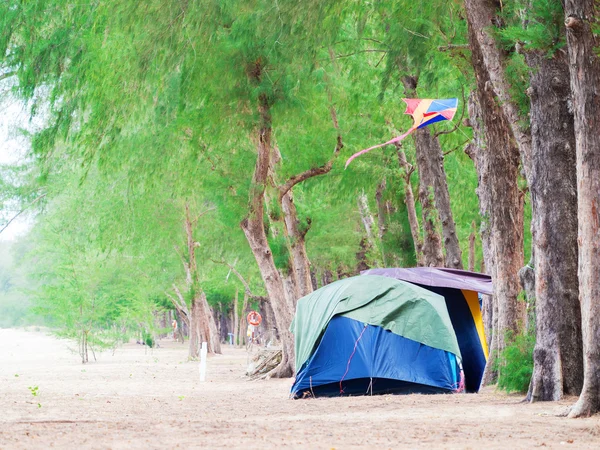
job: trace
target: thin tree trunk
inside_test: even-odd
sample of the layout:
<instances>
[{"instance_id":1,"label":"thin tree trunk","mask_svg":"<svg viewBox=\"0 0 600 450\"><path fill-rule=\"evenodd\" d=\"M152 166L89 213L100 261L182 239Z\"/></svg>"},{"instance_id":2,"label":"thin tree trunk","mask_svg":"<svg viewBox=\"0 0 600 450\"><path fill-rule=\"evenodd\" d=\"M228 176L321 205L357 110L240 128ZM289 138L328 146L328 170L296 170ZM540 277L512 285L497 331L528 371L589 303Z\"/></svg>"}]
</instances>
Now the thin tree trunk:
<instances>
[{"instance_id":1,"label":"thin tree trunk","mask_svg":"<svg viewBox=\"0 0 600 450\"><path fill-rule=\"evenodd\" d=\"M358 197L358 207L360 215L366 234L367 239L370 247L372 248L376 248L376 245L373 234L374 220L370 210L367 197L363 190Z\"/></svg>"},{"instance_id":2,"label":"thin tree trunk","mask_svg":"<svg viewBox=\"0 0 600 450\"><path fill-rule=\"evenodd\" d=\"M305 237L310 227L311 221L307 217L307 226L301 230L296 208L294 203L292 189L282 197L282 209L284 213L284 219L287 235L290 245L292 264L297 292L293 304L300 298L313 292L310 274L310 264L306 250Z\"/></svg>"},{"instance_id":3,"label":"thin tree trunk","mask_svg":"<svg viewBox=\"0 0 600 450\"><path fill-rule=\"evenodd\" d=\"M233 344L236 346L241 345L241 342L238 340L239 336L240 327L239 306L238 302L239 298L239 292L237 288L234 299L233 310ZM243 316L243 310L242 313Z\"/></svg>"},{"instance_id":4,"label":"thin tree trunk","mask_svg":"<svg viewBox=\"0 0 600 450\"><path fill-rule=\"evenodd\" d=\"M582 393L570 413L570 417L588 416L600 411L600 132L600 98L597 90L600 85L600 60L596 51L600 43L592 29L600 18L594 0L566 0L565 5L571 91L572 89L576 146L576 161L578 204L579 294L582 317L582 330L584 357L584 380Z\"/></svg>"},{"instance_id":5,"label":"thin tree trunk","mask_svg":"<svg viewBox=\"0 0 600 450\"><path fill-rule=\"evenodd\" d=\"M333 281L333 275L330 269L326 269L323 271L322 278L322 286L325 286L329 284Z\"/></svg>"},{"instance_id":6,"label":"thin tree trunk","mask_svg":"<svg viewBox=\"0 0 600 450\"><path fill-rule=\"evenodd\" d=\"M436 265L462 269L462 254L457 237L455 224L451 210L447 179L443 164L443 154L437 136L433 135L431 128L422 128L413 133L415 144L420 183L419 196L422 206L427 205L423 220L425 224L425 217L436 223L439 216L443 238L443 246L446 252L445 257L441 262L437 263L439 259L438 246L439 237L431 234L430 226L426 224L426 233L429 238L434 240L424 245L425 249L430 243L432 252L429 257L429 263L435 261ZM408 95L416 96L417 77L404 77L403 82ZM433 203L430 208L431 197L424 200L424 195L430 197L433 193ZM440 243L439 252L442 252Z\"/></svg>"},{"instance_id":7,"label":"thin tree trunk","mask_svg":"<svg viewBox=\"0 0 600 450\"><path fill-rule=\"evenodd\" d=\"M480 12L469 10L480 6L472 0L467 0L468 31L472 57L472 64L476 75L478 112L482 122L486 144L477 149L477 159L482 158L481 163L475 164L484 172L479 175L479 190L485 190L486 204L488 216L485 227L489 226L490 238L490 246L493 261L494 301L498 308L497 324L492 339L492 361L504 349L506 332L517 334L521 320L517 299L520 288L518 280L518 271L523 265L523 227L522 198L518 187L519 151L511 135L510 126L503 113L491 88L490 74L484 60L482 45L479 39L482 33L479 17Z\"/></svg>"},{"instance_id":8,"label":"thin tree trunk","mask_svg":"<svg viewBox=\"0 0 600 450\"><path fill-rule=\"evenodd\" d=\"M190 313L190 347L189 354L190 358L198 358L200 346L203 341L207 342L207 349L209 353L221 353L219 333L212 310L208 304L204 291L201 289L195 253L195 250L198 245L194 239L193 232L194 227L198 219L192 219L190 211L189 204L185 203L185 216L184 229L186 234L187 246L187 254L183 262L186 272L186 277L191 300Z\"/></svg>"},{"instance_id":9,"label":"thin tree trunk","mask_svg":"<svg viewBox=\"0 0 600 450\"><path fill-rule=\"evenodd\" d=\"M578 295L577 212L575 136L572 115L569 111L570 96L569 73L566 53L559 49L550 59L543 51L531 51L526 54L526 60L531 70L530 97L531 101L532 147L528 177L532 202L532 234L535 251L535 281L536 342L534 352L534 369L529 397L531 401L558 401L564 395L577 395L581 392L583 361L580 324L581 314Z\"/></svg>"},{"instance_id":10,"label":"thin tree trunk","mask_svg":"<svg viewBox=\"0 0 600 450\"><path fill-rule=\"evenodd\" d=\"M258 155L252 182L249 201L249 214L241 223L241 227L244 233L256 260L268 294L274 314L277 328L281 339L282 347L282 360L279 366L271 372L269 376L280 377L291 377L294 372L294 342L293 335L289 330L293 315L293 310L286 300L283 283L274 262L271 250L269 246L264 226L264 195L270 169L271 153L271 119L269 101L265 93L259 95L259 111L261 122L258 130ZM256 70L263 70L257 65Z\"/></svg>"},{"instance_id":11,"label":"thin tree trunk","mask_svg":"<svg viewBox=\"0 0 600 450\"><path fill-rule=\"evenodd\" d=\"M430 144L430 130L426 129L421 129L414 132L412 135L415 142L417 165L419 176L419 186L418 195L422 210L422 222L424 233L422 249L423 253L423 261L425 266L442 267L444 262L441 237L437 229L439 222L439 216L435 206L435 181L430 162L428 159L429 155L427 149L424 147ZM406 77L403 79L407 94L415 97L416 79L412 77Z\"/></svg>"},{"instance_id":12,"label":"thin tree trunk","mask_svg":"<svg viewBox=\"0 0 600 450\"><path fill-rule=\"evenodd\" d=\"M191 304L190 311L190 333L188 357L190 359L197 359L200 354L200 348L202 340L201 333L202 326L201 321L201 315L200 304L197 299L193 299Z\"/></svg>"},{"instance_id":13,"label":"thin tree trunk","mask_svg":"<svg viewBox=\"0 0 600 450\"><path fill-rule=\"evenodd\" d=\"M378 233L378 238L381 248L382 261L385 268L387 266L387 262L384 245L384 237L386 230L386 216L385 205L383 199L383 194L386 188L386 181L385 176L378 185L375 196L377 204L377 211Z\"/></svg>"},{"instance_id":14,"label":"thin tree trunk","mask_svg":"<svg viewBox=\"0 0 600 450\"><path fill-rule=\"evenodd\" d=\"M526 320L525 331L532 334L535 332L535 299L536 295L535 292L536 288L535 277L535 246L532 244L532 254L529 262L519 270L519 281L527 299L527 316Z\"/></svg>"},{"instance_id":15,"label":"thin tree trunk","mask_svg":"<svg viewBox=\"0 0 600 450\"><path fill-rule=\"evenodd\" d=\"M416 211L414 194L413 193L411 182L411 176L414 170L413 166L407 162L406 156L400 144L396 144L397 153L400 165L405 171L404 179L405 181L405 202L407 209L409 223L415 251L417 266L424 266L423 247L423 243L420 234L420 228Z\"/></svg>"},{"instance_id":16,"label":"thin tree trunk","mask_svg":"<svg viewBox=\"0 0 600 450\"><path fill-rule=\"evenodd\" d=\"M531 153L531 136L528 131L522 127L517 105L513 101L510 92L510 85L506 77L506 54L497 43L494 34L502 6L502 0L465 0L465 8L467 15L467 20L470 27L470 46L477 45L477 53L479 57L479 63L487 72L486 81L488 90L491 96L496 98L504 117L504 123L513 137L523 159L524 167L530 166L527 158Z\"/></svg>"},{"instance_id":17,"label":"thin tree trunk","mask_svg":"<svg viewBox=\"0 0 600 450\"><path fill-rule=\"evenodd\" d=\"M489 184L489 174L491 170L490 161L486 149L482 113L478 102L476 93L472 92L468 100L469 119L473 132L473 140L464 151L474 162L478 178L478 186L476 190L479 201L479 210L481 218L480 233L483 257L480 272L489 274L495 279L490 229L491 191ZM490 295L484 295L482 308L485 332L490 355L497 353L494 344L493 336L494 332L494 313L495 297ZM484 377L484 383L488 384L495 374ZM486 375L493 366L489 363L486 369Z\"/></svg>"}]
</instances>

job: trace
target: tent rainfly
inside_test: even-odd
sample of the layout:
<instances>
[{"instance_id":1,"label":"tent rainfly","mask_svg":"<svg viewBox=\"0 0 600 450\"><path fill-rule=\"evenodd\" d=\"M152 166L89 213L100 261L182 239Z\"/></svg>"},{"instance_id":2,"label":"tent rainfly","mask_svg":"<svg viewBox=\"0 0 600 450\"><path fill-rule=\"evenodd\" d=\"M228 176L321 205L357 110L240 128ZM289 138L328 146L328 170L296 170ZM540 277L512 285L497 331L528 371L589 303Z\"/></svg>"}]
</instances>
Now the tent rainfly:
<instances>
[{"instance_id":1,"label":"tent rainfly","mask_svg":"<svg viewBox=\"0 0 600 450\"><path fill-rule=\"evenodd\" d=\"M487 357L487 350L477 292L491 293L491 282L488 276L462 271L454 272L428 268L410 269L377 269L365 272L360 276L339 280L300 299L291 329L295 336L296 365L298 369L291 393L292 398L316 396L361 395L392 393L447 393L463 391L476 392L479 388Z\"/></svg>"}]
</instances>

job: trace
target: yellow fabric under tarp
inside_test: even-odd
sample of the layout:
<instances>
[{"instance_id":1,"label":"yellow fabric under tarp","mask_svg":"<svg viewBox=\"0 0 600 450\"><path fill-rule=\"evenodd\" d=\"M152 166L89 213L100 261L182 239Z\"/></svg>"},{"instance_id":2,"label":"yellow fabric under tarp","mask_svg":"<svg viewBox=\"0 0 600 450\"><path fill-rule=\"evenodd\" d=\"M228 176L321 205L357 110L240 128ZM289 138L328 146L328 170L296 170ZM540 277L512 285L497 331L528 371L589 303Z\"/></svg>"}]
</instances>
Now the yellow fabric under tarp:
<instances>
[{"instance_id":1,"label":"yellow fabric under tarp","mask_svg":"<svg viewBox=\"0 0 600 450\"><path fill-rule=\"evenodd\" d=\"M474 291L465 290L461 290L462 293L466 300L472 315L477 331L485 356L487 361L489 354L487 343L485 336L484 327L481 309L479 304L478 293Z\"/></svg>"}]
</instances>

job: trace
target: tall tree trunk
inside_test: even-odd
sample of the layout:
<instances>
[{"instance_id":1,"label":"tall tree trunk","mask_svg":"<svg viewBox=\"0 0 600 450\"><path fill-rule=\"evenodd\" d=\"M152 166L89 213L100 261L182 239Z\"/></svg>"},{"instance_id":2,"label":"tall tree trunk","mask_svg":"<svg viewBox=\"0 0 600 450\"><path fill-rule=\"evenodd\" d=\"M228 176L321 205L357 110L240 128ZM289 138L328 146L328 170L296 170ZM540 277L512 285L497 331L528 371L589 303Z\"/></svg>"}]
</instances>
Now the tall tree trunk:
<instances>
[{"instance_id":1,"label":"tall tree trunk","mask_svg":"<svg viewBox=\"0 0 600 450\"><path fill-rule=\"evenodd\" d=\"M195 253L195 250L198 245L193 236L193 231L198 219L192 219L189 204L185 204L185 220L184 225L187 241L187 253L184 264L191 299L190 314L190 345L189 354L190 358L197 358L199 355L200 346L202 342L207 342L207 349L209 353L221 353L219 333L213 312L208 304L205 293L201 288Z\"/></svg>"},{"instance_id":2,"label":"tall tree trunk","mask_svg":"<svg viewBox=\"0 0 600 450\"><path fill-rule=\"evenodd\" d=\"M335 108L330 105L330 113L333 125L338 132L332 157L323 165L311 168L303 172L290 177L286 182L278 187L280 204L284 214L285 230L291 257L290 259L296 291L296 295L292 302L294 311L298 299L314 291L310 271L310 263L306 249L305 238L312 222L307 216L307 225L305 229L301 229L296 208L294 203L292 190L295 185L309 179L329 173L343 146L342 136L341 136ZM282 159L277 148L272 149L271 163L272 167ZM330 103L332 101L329 94ZM272 178L275 179L275 173Z\"/></svg>"},{"instance_id":3,"label":"tall tree trunk","mask_svg":"<svg viewBox=\"0 0 600 450\"><path fill-rule=\"evenodd\" d=\"M400 165L405 171L404 177L405 185L405 202L407 209L409 223L415 251L417 266L424 266L423 247L423 243L420 234L420 228L416 211L414 194L413 193L411 182L411 176L414 170L413 166L407 162L406 156L402 148L400 143L396 143L397 154Z\"/></svg>"},{"instance_id":4,"label":"tall tree trunk","mask_svg":"<svg viewBox=\"0 0 600 450\"><path fill-rule=\"evenodd\" d=\"M291 188L282 198L282 207L284 214L284 220L287 234L290 244L290 254L297 292L294 301L294 305L299 298L309 294L313 291L310 273L310 262L306 251L305 238L311 224L310 218L307 218L307 226L301 230L296 208L294 202Z\"/></svg>"},{"instance_id":5,"label":"tall tree trunk","mask_svg":"<svg viewBox=\"0 0 600 450\"><path fill-rule=\"evenodd\" d=\"M233 306L233 315L232 319L233 323L233 344L236 346L242 344L238 339L240 333L239 300L239 292L237 288L236 290ZM240 314L244 315L243 310Z\"/></svg>"},{"instance_id":6,"label":"tall tree trunk","mask_svg":"<svg viewBox=\"0 0 600 450\"><path fill-rule=\"evenodd\" d=\"M531 85L530 89L532 134L532 152L529 158L528 180L532 199L532 234L535 251L535 280L536 343L534 351L534 370L529 397L531 401L559 401L563 395L577 395L581 392L583 363L581 333L580 329L581 315L578 296L577 258L577 210L575 140L572 115L569 111L570 96L569 73L566 53L560 50L549 59L543 51L531 51L526 54L526 61L531 70Z\"/></svg>"},{"instance_id":7,"label":"tall tree trunk","mask_svg":"<svg viewBox=\"0 0 600 450\"><path fill-rule=\"evenodd\" d=\"M470 46L477 45L477 53L479 57L479 65L487 71L486 79L487 87L492 97L497 97L497 103L504 116L504 123L508 128L523 158L524 165L528 166L527 156L531 154L531 136L526 128L522 127L517 105L513 101L510 92L510 85L506 77L505 66L506 54L497 43L493 31L500 21L499 16L502 5L502 0L465 0L465 8L467 15L467 20L470 27Z\"/></svg>"},{"instance_id":8,"label":"tall tree trunk","mask_svg":"<svg viewBox=\"0 0 600 450\"><path fill-rule=\"evenodd\" d=\"M202 331L201 313L200 302L196 299L192 301L190 309L190 333L188 357L191 359L197 359L200 354L200 348L202 340Z\"/></svg>"},{"instance_id":9,"label":"tall tree trunk","mask_svg":"<svg viewBox=\"0 0 600 450\"><path fill-rule=\"evenodd\" d=\"M431 128L424 128L416 131L413 135L415 142L416 153L420 184L419 197L423 208L425 201L428 209L423 218L427 236L434 240L424 245L425 249L429 244L433 253L425 257L429 259L429 263L439 260L438 247L439 236L434 238L429 225L425 224L425 216L436 222L435 215L439 216L443 238L443 246L446 252L445 259L435 265L462 269L462 254L457 237L455 224L451 210L447 179L443 164L443 155L437 135L432 134ZM417 77L404 77L403 82L408 95L416 97ZM424 195L431 196L433 193L433 204L429 210L430 198L424 200Z\"/></svg>"},{"instance_id":10,"label":"tall tree trunk","mask_svg":"<svg viewBox=\"0 0 600 450\"><path fill-rule=\"evenodd\" d=\"M363 190L358 197L358 207L360 215L366 234L367 239L370 247L372 248L376 248L376 245L373 233L373 229L375 222L369 208L368 199Z\"/></svg>"},{"instance_id":11,"label":"tall tree trunk","mask_svg":"<svg viewBox=\"0 0 600 450\"><path fill-rule=\"evenodd\" d=\"M577 187L578 199L579 296L582 316L582 331L584 355L584 380L582 392L578 401L570 412L570 417L588 416L600 411L600 132L600 95L598 91L600 84L600 60L597 54L597 49L600 43L592 28L600 18L594 0L566 0L565 6L570 76L575 122Z\"/></svg>"},{"instance_id":12,"label":"tall tree trunk","mask_svg":"<svg viewBox=\"0 0 600 450\"><path fill-rule=\"evenodd\" d=\"M494 300L498 310L497 323L492 339L492 360L504 349L506 331L518 332L520 322L524 322L524 312L518 306L517 297L520 290L518 279L518 271L523 265L523 207L522 198L518 187L519 151L512 137L510 126L491 88L490 74L485 63L479 38L483 31L478 20L480 12L470 10L480 5L471 0L467 0L468 32L472 56L472 64L477 78L477 101L484 131L486 145L477 149L478 157L483 158L483 173L480 177L480 190L486 190L486 197L491 249L493 262Z\"/></svg>"},{"instance_id":13,"label":"tall tree trunk","mask_svg":"<svg viewBox=\"0 0 600 450\"><path fill-rule=\"evenodd\" d=\"M293 315L292 306L287 302L282 281L274 262L265 231L264 222L264 196L269 174L272 148L271 143L271 121L269 100L263 92L259 97L259 103L260 125L258 130L257 143L258 154L250 192L249 205L249 214L240 224L256 260L267 291L274 313L277 329L281 339L283 353L280 365L270 373L270 376L279 377L291 377L294 372L294 342L293 335L289 330Z\"/></svg>"},{"instance_id":14,"label":"tall tree trunk","mask_svg":"<svg viewBox=\"0 0 600 450\"><path fill-rule=\"evenodd\" d=\"M483 255L481 272L490 274L495 279L490 228L490 213L492 202L491 191L489 183L491 170L489 154L486 150L482 112L475 92L471 92L468 102L469 119L473 132L473 140L464 151L474 162L478 178L478 186L476 190L479 201L479 212L482 219L480 230L480 235L482 243L482 251ZM493 341L494 329L494 316L494 310L497 309L495 296L485 295L483 299L483 316L485 332L490 355L497 353L497 341ZM486 376L483 383L488 384L495 375L489 371L493 365L489 363L486 369Z\"/></svg>"}]
</instances>

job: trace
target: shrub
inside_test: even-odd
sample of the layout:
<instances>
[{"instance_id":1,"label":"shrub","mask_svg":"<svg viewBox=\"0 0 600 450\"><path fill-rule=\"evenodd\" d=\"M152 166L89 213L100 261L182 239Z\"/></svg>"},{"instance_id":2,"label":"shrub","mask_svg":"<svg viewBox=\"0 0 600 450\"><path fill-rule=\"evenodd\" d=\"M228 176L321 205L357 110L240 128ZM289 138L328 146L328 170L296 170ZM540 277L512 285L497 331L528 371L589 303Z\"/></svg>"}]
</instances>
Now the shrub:
<instances>
[{"instance_id":1,"label":"shrub","mask_svg":"<svg viewBox=\"0 0 600 450\"><path fill-rule=\"evenodd\" d=\"M521 333L513 338L507 337L509 343L496 361L498 373L498 388L510 393L513 392L526 393L528 389L533 370L533 351L535 343L535 336L532 334Z\"/></svg>"}]
</instances>

